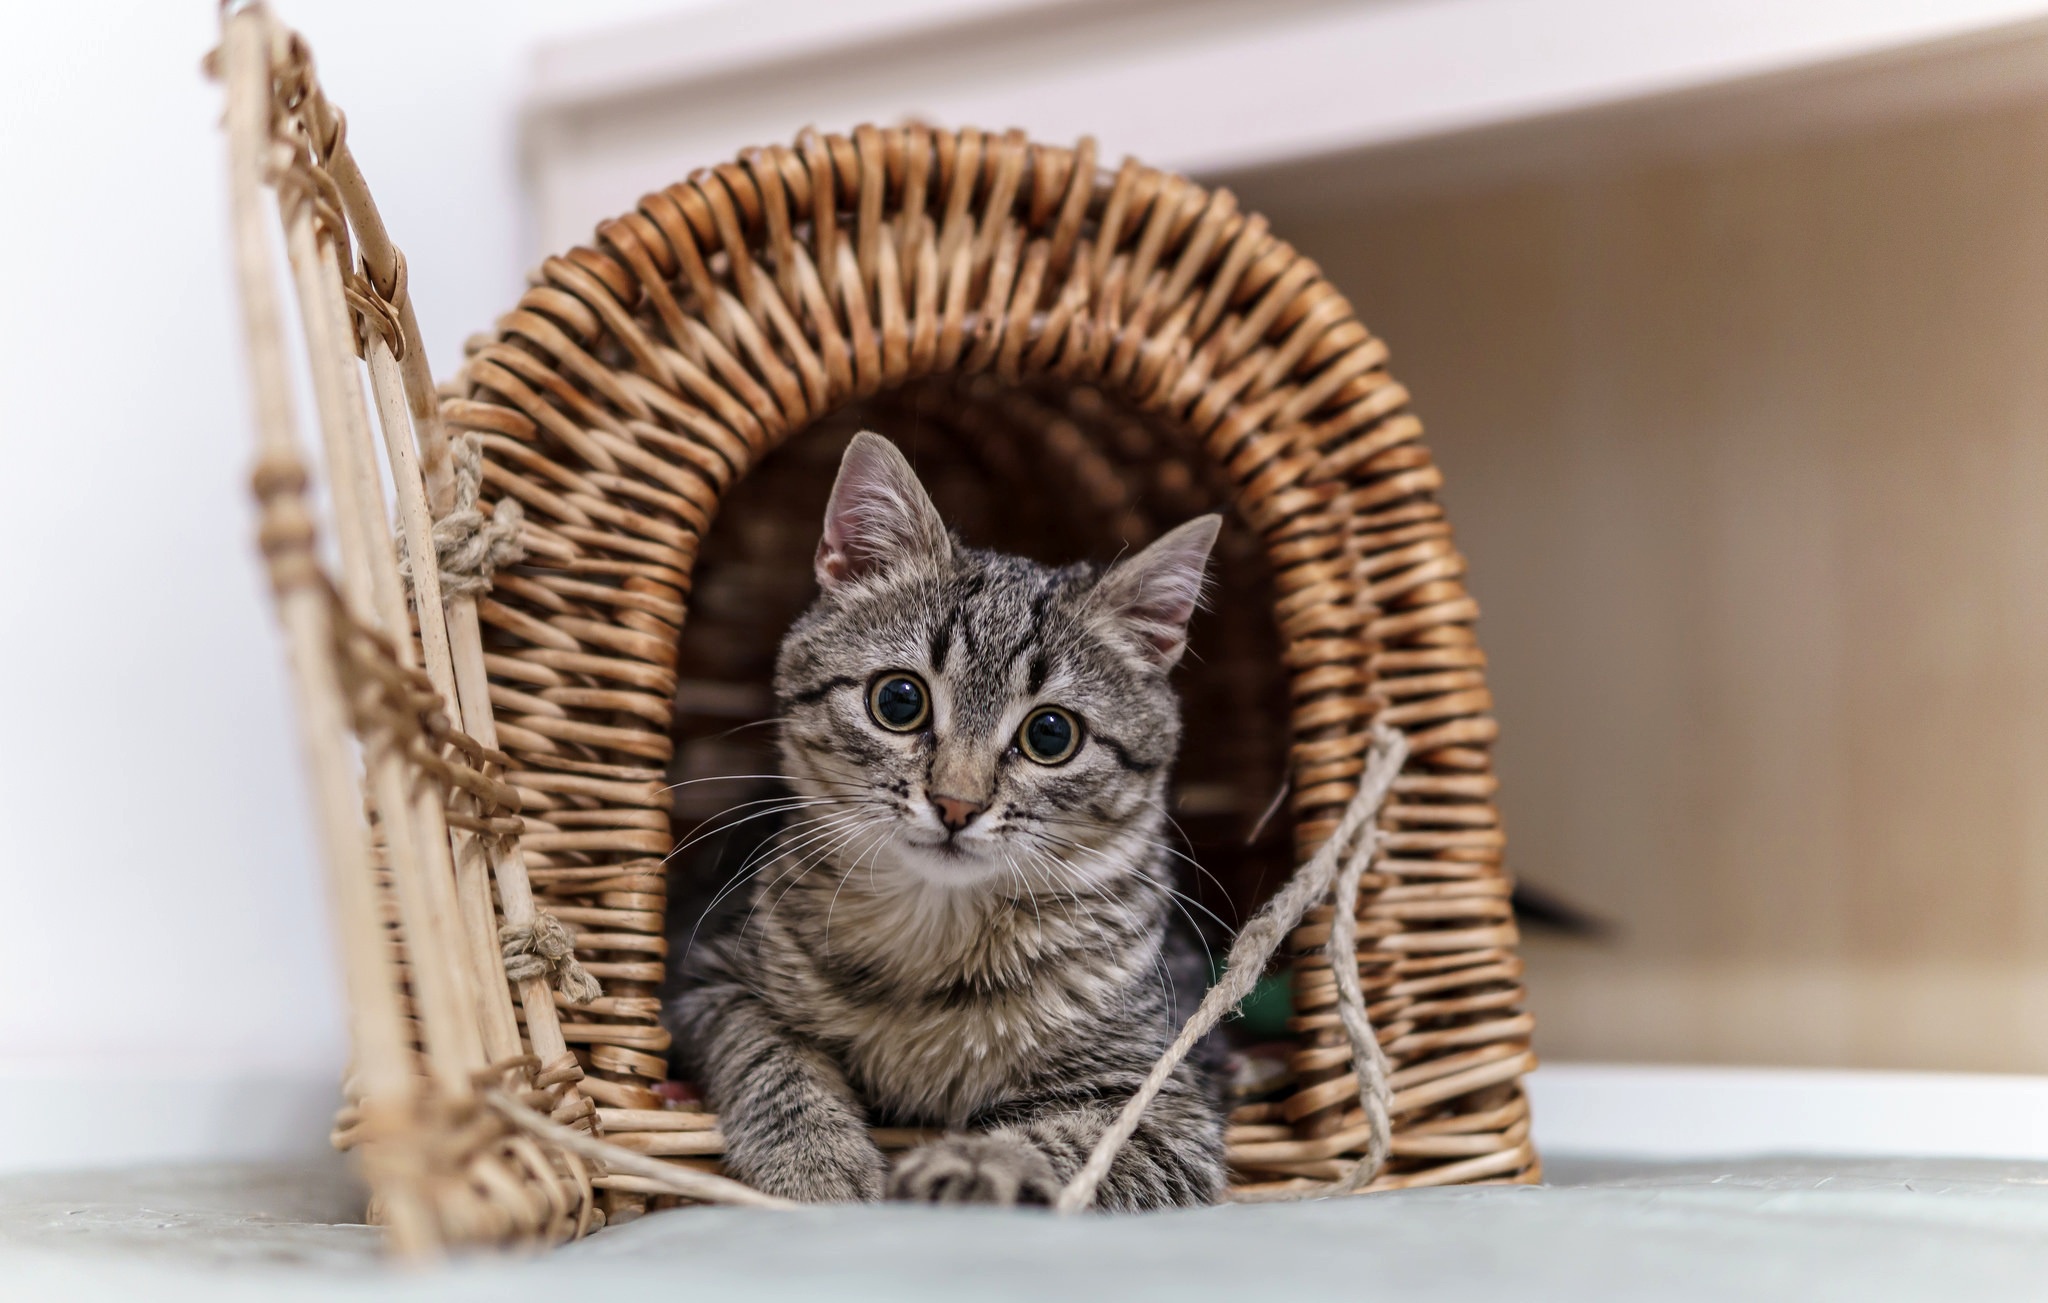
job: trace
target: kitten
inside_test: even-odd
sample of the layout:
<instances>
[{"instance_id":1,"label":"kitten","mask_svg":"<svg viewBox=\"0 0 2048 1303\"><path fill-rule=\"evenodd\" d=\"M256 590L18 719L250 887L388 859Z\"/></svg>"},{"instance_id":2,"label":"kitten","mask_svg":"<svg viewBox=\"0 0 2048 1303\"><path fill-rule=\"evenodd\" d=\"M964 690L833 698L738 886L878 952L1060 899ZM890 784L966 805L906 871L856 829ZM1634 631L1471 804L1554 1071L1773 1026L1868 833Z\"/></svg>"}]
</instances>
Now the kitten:
<instances>
[{"instance_id":1,"label":"kitten","mask_svg":"<svg viewBox=\"0 0 2048 1303\"><path fill-rule=\"evenodd\" d=\"M1049 1203L1167 1046L1195 1000L1170 990L1169 868L1161 839L1168 774L1178 748L1181 719L1167 674L1181 657L1220 517L1194 519L1116 566L1056 568L965 547L950 535L906 460L886 439L861 433L844 454L815 565L822 595L788 632L775 671L784 770L804 807L728 927L706 923L686 956L671 1019L688 1066L720 1113L728 1171L765 1191L801 1201L896 1199L938 1203ZM1223 1111L1202 1068L1182 1065L1100 1185L1099 1207L1128 1210L1213 1203L1223 1183ZM866 1132L869 1125L943 1126L949 1133L886 1163Z\"/></svg>"}]
</instances>

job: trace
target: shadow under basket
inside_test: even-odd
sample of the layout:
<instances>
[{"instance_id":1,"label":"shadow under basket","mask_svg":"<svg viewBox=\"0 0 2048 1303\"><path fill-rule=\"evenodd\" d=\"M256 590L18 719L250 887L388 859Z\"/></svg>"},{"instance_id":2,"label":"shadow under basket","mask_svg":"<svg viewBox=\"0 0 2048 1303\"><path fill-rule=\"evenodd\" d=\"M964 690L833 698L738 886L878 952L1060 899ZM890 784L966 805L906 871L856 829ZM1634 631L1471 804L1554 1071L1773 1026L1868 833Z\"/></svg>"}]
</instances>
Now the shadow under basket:
<instances>
[{"instance_id":1,"label":"shadow under basket","mask_svg":"<svg viewBox=\"0 0 2048 1303\"><path fill-rule=\"evenodd\" d=\"M236 182L277 189L306 319L337 314L366 359L412 555L423 554L425 518L463 510L449 447L481 448L481 517L521 504L523 556L388 643L416 696L402 727L353 709L383 866L372 875L378 947L349 970L358 1006L394 998L415 1080L410 1097L381 1111L363 1072L365 1021L343 1140L363 1142L371 1183L402 1181L489 1148L502 1172L463 1178L491 1214L431 1211L416 1243L562 1238L679 1196L541 1129L486 1125L464 1091L520 1097L557 1126L684 1169L717 1170L717 1121L672 1085L659 1005L668 956L734 858L719 836L674 853L693 828L757 792L722 776L771 774L769 677L778 638L814 593L810 562L840 450L863 427L896 440L968 542L1053 562L1112 558L1205 509L1226 511L1212 610L1198 617L1178 680L1188 725L1173 807L1189 853L1210 872L1183 885L1212 912L1239 922L1329 837L1357 787L1375 720L1405 732L1410 755L1380 816L1380 852L1360 890L1357 963L1369 1013L1392 1068L1392 1153L1371 1189L1538 1178L1521 1076L1533 1067L1489 751L1497 730L1436 468L1379 342L1320 272L1229 195L1131 162L1102 170L1089 140L1072 149L974 131L868 127L755 150L658 192L541 269L434 401L394 251L298 40L250 5L227 18L231 132L291 145L293 165L244 159ZM1289 939L1293 1013L1273 1071L1232 1112L1229 1162L1239 1196L1343 1174L1367 1133L1324 947L1333 910L1324 904ZM495 967L494 927L527 925L539 909L564 924L603 997L580 1005ZM375 547L354 562L342 521L345 576L329 606L344 648L383 635ZM274 577L296 552L283 544L287 439L267 441L259 481ZM452 833L398 827L404 785L375 781L388 751L439 798ZM449 880L412 889L391 852L418 844ZM440 995L421 986L425 935L460 958ZM480 1026L438 1035L435 1018L460 1017L465 982ZM390 540L381 497L361 529ZM296 582L278 578L290 632ZM237 93L263 100L238 120Z\"/></svg>"}]
</instances>

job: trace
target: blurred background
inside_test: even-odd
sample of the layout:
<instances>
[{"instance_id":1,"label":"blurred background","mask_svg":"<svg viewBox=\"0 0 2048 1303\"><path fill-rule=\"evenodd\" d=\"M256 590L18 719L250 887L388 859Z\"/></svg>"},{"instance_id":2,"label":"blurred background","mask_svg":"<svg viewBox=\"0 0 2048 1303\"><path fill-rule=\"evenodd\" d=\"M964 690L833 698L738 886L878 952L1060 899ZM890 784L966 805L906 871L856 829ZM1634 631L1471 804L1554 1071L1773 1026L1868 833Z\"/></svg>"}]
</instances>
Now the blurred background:
<instances>
[{"instance_id":1,"label":"blurred background","mask_svg":"<svg viewBox=\"0 0 2048 1303\"><path fill-rule=\"evenodd\" d=\"M1539 1051L1555 1065L1537 1076L1539 1138L1615 1120L1638 1082L1712 1103L1748 1138L1857 1113L1881 1131L1901 1112L1985 1123L1946 1146L2047 1152L2048 1048L2048 90L2048 3L1986 0L1376 0L906 0L695 3L670 0L274 0L307 37L398 243L436 367L516 298L526 268L657 187L748 145L905 116L1075 138L1228 186L1322 265L1391 348L1442 465L1492 661L1512 870L1605 921L1599 936L1526 939ZM0 1140L0 1166L318 1146L346 1047L287 702L245 485L251 443L229 286L219 92L198 71L216 23L211 3L158 1L10 11L0 57L0 686L0 1108L48 1125ZM2005 1074L1989 1079L1876 1077L1875 1070ZM1649 1119L1637 1139L1678 1146Z\"/></svg>"}]
</instances>

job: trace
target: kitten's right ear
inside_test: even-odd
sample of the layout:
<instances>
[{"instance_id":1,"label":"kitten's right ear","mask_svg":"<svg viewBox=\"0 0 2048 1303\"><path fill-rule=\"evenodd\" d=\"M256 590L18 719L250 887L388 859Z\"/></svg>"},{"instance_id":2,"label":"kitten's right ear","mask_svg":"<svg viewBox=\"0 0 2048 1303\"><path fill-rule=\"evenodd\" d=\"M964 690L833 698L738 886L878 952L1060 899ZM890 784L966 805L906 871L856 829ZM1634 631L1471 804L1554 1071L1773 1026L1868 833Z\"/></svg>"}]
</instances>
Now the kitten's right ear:
<instances>
[{"instance_id":1,"label":"kitten's right ear","mask_svg":"<svg viewBox=\"0 0 2048 1303\"><path fill-rule=\"evenodd\" d=\"M1170 670L1184 654L1188 623L1201 601L1208 558L1221 528L1222 516L1212 513L1186 522L1155 541L1143 551L1112 566L1097 583L1093 601L1110 619L1112 627L1138 651L1144 662L1160 670Z\"/></svg>"},{"instance_id":2,"label":"kitten's right ear","mask_svg":"<svg viewBox=\"0 0 2048 1303\"><path fill-rule=\"evenodd\" d=\"M864 431L856 435L845 452L825 515L824 531L814 560L819 586L829 592L838 585L877 575L913 559L942 559L950 554L951 542L943 522L907 460L892 443L878 435Z\"/></svg>"}]
</instances>

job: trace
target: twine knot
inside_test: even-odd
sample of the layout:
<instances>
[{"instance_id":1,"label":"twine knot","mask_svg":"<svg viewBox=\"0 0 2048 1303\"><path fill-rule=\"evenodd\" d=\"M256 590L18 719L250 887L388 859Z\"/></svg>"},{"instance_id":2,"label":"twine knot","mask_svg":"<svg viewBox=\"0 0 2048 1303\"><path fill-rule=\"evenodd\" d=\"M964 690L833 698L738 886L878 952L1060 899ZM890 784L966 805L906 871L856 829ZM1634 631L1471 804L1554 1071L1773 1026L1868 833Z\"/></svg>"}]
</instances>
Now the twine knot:
<instances>
[{"instance_id":1,"label":"twine knot","mask_svg":"<svg viewBox=\"0 0 2048 1303\"><path fill-rule=\"evenodd\" d=\"M508 497L496 503L493 514L486 516L477 506L482 478L481 446L474 435L467 435L454 442L455 496L452 510L435 522L432 529L443 601L487 590L495 572L520 561L525 552L522 536L524 521L523 506L515 499ZM412 587L412 562L402 536L399 543L399 570Z\"/></svg>"},{"instance_id":2,"label":"twine knot","mask_svg":"<svg viewBox=\"0 0 2048 1303\"><path fill-rule=\"evenodd\" d=\"M555 988L570 1005L585 1005L603 995L600 983L574 958L574 937L556 916L540 910L528 924L501 926L499 933L507 975L515 984L536 979L552 979Z\"/></svg>"}]
</instances>

